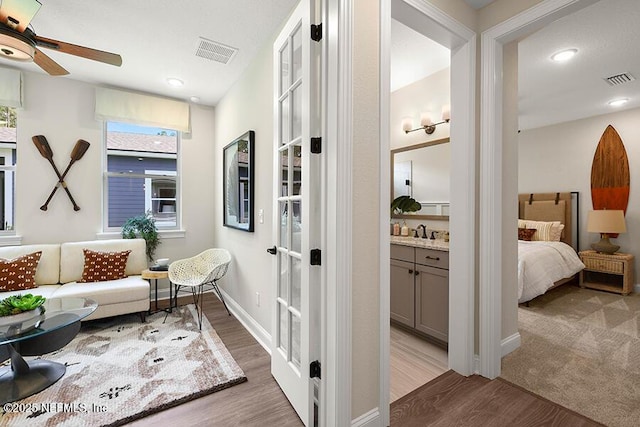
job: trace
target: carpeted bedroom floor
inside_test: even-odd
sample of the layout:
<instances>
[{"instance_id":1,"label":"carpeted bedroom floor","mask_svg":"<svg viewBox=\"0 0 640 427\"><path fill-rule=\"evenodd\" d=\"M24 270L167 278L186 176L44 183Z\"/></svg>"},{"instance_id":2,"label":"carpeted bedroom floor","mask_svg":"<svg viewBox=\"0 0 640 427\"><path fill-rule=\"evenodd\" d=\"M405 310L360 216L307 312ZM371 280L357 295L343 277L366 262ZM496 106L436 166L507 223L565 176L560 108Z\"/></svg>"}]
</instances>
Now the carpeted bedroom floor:
<instances>
[{"instance_id":1,"label":"carpeted bedroom floor","mask_svg":"<svg viewBox=\"0 0 640 427\"><path fill-rule=\"evenodd\" d=\"M522 337L522 346L504 358L502 364L502 378L609 426L638 426L640 416L640 295L634 294L627 296L580 288L573 285L565 285L531 301L529 307L519 306L519 330Z\"/></svg>"}]
</instances>

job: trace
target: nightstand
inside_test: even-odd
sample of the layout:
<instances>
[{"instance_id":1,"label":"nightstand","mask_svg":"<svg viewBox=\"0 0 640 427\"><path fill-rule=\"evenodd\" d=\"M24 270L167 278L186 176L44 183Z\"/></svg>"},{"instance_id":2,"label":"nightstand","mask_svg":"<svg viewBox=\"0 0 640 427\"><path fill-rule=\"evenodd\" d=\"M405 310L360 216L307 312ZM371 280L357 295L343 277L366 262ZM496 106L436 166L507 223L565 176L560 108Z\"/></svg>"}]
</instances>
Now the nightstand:
<instances>
[{"instance_id":1,"label":"nightstand","mask_svg":"<svg viewBox=\"0 0 640 427\"><path fill-rule=\"evenodd\" d=\"M619 293L623 295L627 295L632 292L633 288L634 274L634 256L630 254L616 253L611 255L607 254L599 253L593 250L579 251L579 257L585 265L585 269L580 272L580 287L607 291Z\"/></svg>"}]
</instances>

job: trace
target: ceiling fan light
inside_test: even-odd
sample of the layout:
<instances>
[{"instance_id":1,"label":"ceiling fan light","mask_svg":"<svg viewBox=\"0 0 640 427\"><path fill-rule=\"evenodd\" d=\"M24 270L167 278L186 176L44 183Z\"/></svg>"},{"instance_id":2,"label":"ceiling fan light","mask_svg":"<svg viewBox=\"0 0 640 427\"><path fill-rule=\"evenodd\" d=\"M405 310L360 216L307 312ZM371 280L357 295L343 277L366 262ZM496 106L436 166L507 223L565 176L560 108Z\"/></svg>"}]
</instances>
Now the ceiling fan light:
<instances>
[{"instance_id":1,"label":"ceiling fan light","mask_svg":"<svg viewBox=\"0 0 640 427\"><path fill-rule=\"evenodd\" d=\"M568 60L574 56L577 52L579 50L575 49L568 49L561 51L554 54L551 57L552 60L558 62L563 62Z\"/></svg>"},{"instance_id":2,"label":"ceiling fan light","mask_svg":"<svg viewBox=\"0 0 640 427\"><path fill-rule=\"evenodd\" d=\"M0 34L0 56L17 61L28 62L32 61L35 54L35 49L34 45L24 40L4 34Z\"/></svg>"}]
</instances>

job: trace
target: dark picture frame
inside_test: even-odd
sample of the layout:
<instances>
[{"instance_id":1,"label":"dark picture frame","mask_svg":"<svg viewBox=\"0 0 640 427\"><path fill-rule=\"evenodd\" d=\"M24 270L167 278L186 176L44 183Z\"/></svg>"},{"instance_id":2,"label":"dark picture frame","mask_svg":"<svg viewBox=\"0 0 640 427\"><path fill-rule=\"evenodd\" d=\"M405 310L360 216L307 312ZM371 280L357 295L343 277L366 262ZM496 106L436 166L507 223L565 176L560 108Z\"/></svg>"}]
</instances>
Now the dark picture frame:
<instances>
[{"instance_id":1,"label":"dark picture frame","mask_svg":"<svg viewBox=\"0 0 640 427\"><path fill-rule=\"evenodd\" d=\"M223 152L223 225L229 227L249 232L254 232L254 156L255 134L254 130L249 130L224 147Z\"/></svg>"}]
</instances>

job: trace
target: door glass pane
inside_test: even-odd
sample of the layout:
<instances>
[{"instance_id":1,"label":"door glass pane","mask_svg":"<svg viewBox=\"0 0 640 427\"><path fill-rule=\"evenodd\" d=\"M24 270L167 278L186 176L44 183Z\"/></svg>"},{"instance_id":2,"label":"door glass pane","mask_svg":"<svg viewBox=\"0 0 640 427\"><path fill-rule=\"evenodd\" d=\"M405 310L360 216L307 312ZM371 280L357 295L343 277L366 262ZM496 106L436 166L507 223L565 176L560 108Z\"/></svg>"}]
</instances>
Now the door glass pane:
<instances>
[{"instance_id":1,"label":"door glass pane","mask_svg":"<svg viewBox=\"0 0 640 427\"><path fill-rule=\"evenodd\" d=\"M284 248L288 248L288 236L287 232L288 220L288 202L286 201L279 202L280 214L280 233L279 246Z\"/></svg>"},{"instance_id":2,"label":"door glass pane","mask_svg":"<svg viewBox=\"0 0 640 427\"><path fill-rule=\"evenodd\" d=\"M279 316L279 341L278 346L287 354L289 334L288 326L289 318L289 312L286 306L278 302Z\"/></svg>"},{"instance_id":3,"label":"door glass pane","mask_svg":"<svg viewBox=\"0 0 640 427\"><path fill-rule=\"evenodd\" d=\"M284 197L288 196L288 190L289 186L288 185L289 181L288 170L289 170L288 165L288 155L289 149L286 148L280 151L280 162L281 174L280 178L281 182L281 191L280 196Z\"/></svg>"},{"instance_id":4,"label":"door glass pane","mask_svg":"<svg viewBox=\"0 0 640 427\"><path fill-rule=\"evenodd\" d=\"M283 253L279 253L280 263L280 279L278 296L284 300L289 301L288 291L289 275L288 261L290 257Z\"/></svg>"},{"instance_id":5,"label":"door glass pane","mask_svg":"<svg viewBox=\"0 0 640 427\"><path fill-rule=\"evenodd\" d=\"M303 230L301 218L301 201L292 201L292 209L293 209L291 221L292 227L292 237L291 248L294 252L301 253L302 232Z\"/></svg>"},{"instance_id":6,"label":"door glass pane","mask_svg":"<svg viewBox=\"0 0 640 427\"><path fill-rule=\"evenodd\" d=\"M302 146L296 144L293 148L293 191L292 195L302 195L302 178L301 174L302 164Z\"/></svg>"},{"instance_id":7,"label":"door glass pane","mask_svg":"<svg viewBox=\"0 0 640 427\"><path fill-rule=\"evenodd\" d=\"M299 311L300 311L301 307L301 261L298 259L293 257L289 257L291 260L291 300L291 306Z\"/></svg>"},{"instance_id":8,"label":"door glass pane","mask_svg":"<svg viewBox=\"0 0 640 427\"><path fill-rule=\"evenodd\" d=\"M292 111L293 116L292 131L291 140L301 136L302 128L302 86L300 85L294 89L292 99L293 104Z\"/></svg>"},{"instance_id":9,"label":"door glass pane","mask_svg":"<svg viewBox=\"0 0 640 427\"><path fill-rule=\"evenodd\" d=\"M280 52L280 71L281 69L280 78L280 90L279 94L281 95L288 89L290 85L289 74L289 65L288 67L289 59L289 44L285 43Z\"/></svg>"},{"instance_id":10,"label":"door glass pane","mask_svg":"<svg viewBox=\"0 0 640 427\"><path fill-rule=\"evenodd\" d=\"M299 370L301 365L300 360L301 335L300 320L297 316L292 314L291 319L291 361Z\"/></svg>"},{"instance_id":11,"label":"door glass pane","mask_svg":"<svg viewBox=\"0 0 640 427\"><path fill-rule=\"evenodd\" d=\"M293 65L292 69L293 73L293 82L302 77L302 40L301 27L299 27L293 35L292 46L293 44Z\"/></svg>"},{"instance_id":12,"label":"door glass pane","mask_svg":"<svg viewBox=\"0 0 640 427\"><path fill-rule=\"evenodd\" d=\"M281 144L287 144L290 140L290 132L289 109L289 95L280 102L280 106L281 126L280 133L281 131L281 138L280 140Z\"/></svg>"}]
</instances>

